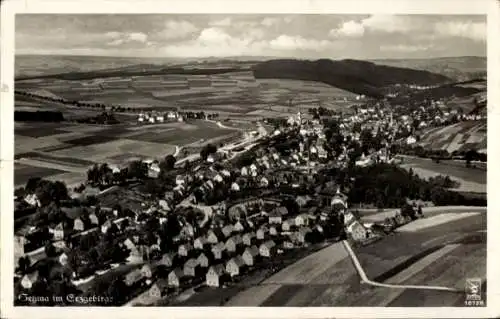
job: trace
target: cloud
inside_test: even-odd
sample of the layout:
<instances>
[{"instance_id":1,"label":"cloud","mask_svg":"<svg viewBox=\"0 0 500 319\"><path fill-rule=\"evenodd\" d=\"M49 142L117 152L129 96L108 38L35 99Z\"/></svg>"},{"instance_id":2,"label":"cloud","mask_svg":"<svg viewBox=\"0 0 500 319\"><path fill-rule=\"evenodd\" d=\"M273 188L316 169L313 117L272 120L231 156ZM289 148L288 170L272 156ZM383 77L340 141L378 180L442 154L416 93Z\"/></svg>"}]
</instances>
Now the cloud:
<instances>
[{"instance_id":1,"label":"cloud","mask_svg":"<svg viewBox=\"0 0 500 319\"><path fill-rule=\"evenodd\" d=\"M430 45L409 45L399 44L397 45L385 45L380 47L381 52L382 51L399 52L411 52L426 51L432 48L434 46Z\"/></svg>"},{"instance_id":2,"label":"cloud","mask_svg":"<svg viewBox=\"0 0 500 319\"><path fill-rule=\"evenodd\" d=\"M181 21L175 20L170 20L165 23L164 28L160 31L158 35L162 38L169 40L185 38L187 36L193 34L199 30L199 28L190 22L182 20Z\"/></svg>"},{"instance_id":3,"label":"cloud","mask_svg":"<svg viewBox=\"0 0 500 319\"><path fill-rule=\"evenodd\" d=\"M371 15L371 16L362 20L361 23L364 27L375 31L379 31L391 33L398 32L407 32L416 29L420 28L420 27L415 20L408 16L388 15Z\"/></svg>"},{"instance_id":4,"label":"cloud","mask_svg":"<svg viewBox=\"0 0 500 319\"><path fill-rule=\"evenodd\" d=\"M486 41L487 30L486 23L484 22L453 21L442 21L436 23L434 27L435 32L439 35L444 36L448 36L468 38L477 41Z\"/></svg>"},{"instance_id":5,"label":"cloud","mask_svg":"<svg viewBox=\"0 0 500 319\"><path fill-rule=\"evenodd\" d=\"M221 20L218 20L212 21L208 24L211 26L224 27L230 26L232 22L232 19L228 17Z\"/></svg>"},{"instance_id":6,"label":"cloud","mask_svg":"<svg viewBox=\"0 0 500 319\"><path fill-rule=\"evenodd\" d=\"M128 43L146 43L148 39L148 37L145 33L139 32L128 33L122 32L109 32L104 35L111 39L111 41L107 44L111 46L115 46L122 45Z\"/></svg>"},{"instance_id":7,"label":"cloud","mask_svg":"<svg viewBox=\"0 0 500 319\"><path fill-rule=\"evenodd\" d=\"M316 49L323 48L331 44L331 42L324 40L307 39L300 36L281 35L276 38L270 41L269 44L272 49L281 50L303 50Z\"/></svg>"},{"instance_id":8,"label":"cloud","mask_svg":"<svg viewBox=\"0 0 500 319\"><path fill-rule=\"evenodd\" d=\"M261 22L261 24L267 27L270 27L279 23L280 21L280 19L279 18L265 17Z\"/></svg>"},{"instance_id":9,"label":"cloud","mask_svg":"<svg viewBox=\"0 0 500 319\"><path fill-rule=\"evenodd\" d=\"M365 32L365 29L362 23L360 23L352 20L350 21L344 22L339 29L334 29L330 30L330 36L337 37L341 36L354 37L358 37L362 36Z\"/></svg>"}]
</instances>

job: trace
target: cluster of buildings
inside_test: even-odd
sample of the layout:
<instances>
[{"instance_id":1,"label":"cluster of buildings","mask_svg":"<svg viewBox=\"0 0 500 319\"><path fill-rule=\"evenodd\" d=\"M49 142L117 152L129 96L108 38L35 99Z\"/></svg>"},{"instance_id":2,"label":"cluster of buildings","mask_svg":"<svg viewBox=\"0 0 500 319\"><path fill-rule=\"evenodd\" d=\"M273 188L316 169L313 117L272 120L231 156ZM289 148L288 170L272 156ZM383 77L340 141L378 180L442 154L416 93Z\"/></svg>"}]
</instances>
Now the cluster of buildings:
<instances>
[{"instance_id":1,"label":"cluster of buildings","mask_svg":"<svg viewBox=\"0 0 500 319\"><path fill-rule=\"evenodd\" d=\"M184 120L182 115L181 115L177 112L172 111L166 112L157 112L153 111L151 112L147 112L141 113L139 114L137 119L138 123L152 123L150 124L158 123L162 123L167 121L170 122L174 121L183 122Z\"/></svg>"}]
</instances>

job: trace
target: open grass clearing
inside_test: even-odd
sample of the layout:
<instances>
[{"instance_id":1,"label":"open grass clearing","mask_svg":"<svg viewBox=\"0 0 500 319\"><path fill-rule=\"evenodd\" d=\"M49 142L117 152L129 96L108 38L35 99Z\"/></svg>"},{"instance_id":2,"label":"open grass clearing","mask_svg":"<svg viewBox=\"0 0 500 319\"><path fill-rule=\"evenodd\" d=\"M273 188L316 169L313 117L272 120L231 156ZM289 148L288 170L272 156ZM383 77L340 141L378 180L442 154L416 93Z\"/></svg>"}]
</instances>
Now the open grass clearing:
<instances>
[{"instance_id":1,"label":"open grass clearing","mask_svg":"<svg viewBox=\"0 0 500 319\"><path fill-rule=\"evenodd\" d=\"M25 185L27 181L31 178L37 177L44 178L53 175L66 172L64 170L42 167L33 166L22 164L14 163L14 185Z\"/></svg>"}]
</instances>

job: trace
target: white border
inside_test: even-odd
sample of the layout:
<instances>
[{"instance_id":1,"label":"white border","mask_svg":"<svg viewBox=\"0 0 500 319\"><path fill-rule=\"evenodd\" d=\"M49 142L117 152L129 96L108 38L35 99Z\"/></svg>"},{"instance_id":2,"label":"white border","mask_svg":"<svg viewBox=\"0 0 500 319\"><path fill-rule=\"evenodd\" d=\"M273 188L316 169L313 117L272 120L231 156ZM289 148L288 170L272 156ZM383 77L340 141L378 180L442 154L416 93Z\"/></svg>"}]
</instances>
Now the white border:
<instances>
[{"instance_id":1,"label":"white border","mask_svg":"<svg viewBox=\"0 0 500 319\"><path fill-rule=\"evenodd\" d=\"M1 246L1 316L7 318L64 318L70 316L74 318L86 318L90 315L87 308L13 307L13 287L12 283L13 265L13 180L13 113L14 36L14 13L238 13L334 13L357 14L383 13L418 14L488 14L488 132L490 142L488 146L490 165L488 171L488 194L494 194L497 188L500 167L498 163L499 151L493 138L500 136L500 124L499 93L500 83L499 79L500 59L498 40L500 33L499 15L500 1L490 0L401 0L397 1L367 0L313 0L309 1L293 0L171 0L167 1L157 0L128 1L124 0L13 0L1 2L1 84L8 87L8 92L1 92L0 123L0 162ZM498 240L499 218L498 211L500 207L496 196L489 196L488 228L495 230L489 233L488 245L488 308L350 308L346 307L326 308L255 308L251 307L163 308L92 308L93 314L123 318L140 316L157 317L196 318L202 316L206 318L324 318L421 317L433 318L442 317L472 318L500 316L500 277L497 272L500 267Z\"/></svg>"}]
</instances>

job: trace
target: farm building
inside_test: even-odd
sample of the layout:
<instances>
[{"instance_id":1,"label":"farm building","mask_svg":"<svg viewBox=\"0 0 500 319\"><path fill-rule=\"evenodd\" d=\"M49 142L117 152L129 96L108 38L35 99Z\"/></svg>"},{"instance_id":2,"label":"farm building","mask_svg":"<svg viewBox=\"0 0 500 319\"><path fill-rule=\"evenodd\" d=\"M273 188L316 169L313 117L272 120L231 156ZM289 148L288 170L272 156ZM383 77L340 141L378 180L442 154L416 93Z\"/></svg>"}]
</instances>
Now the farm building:
<instances>
[{"instance_id":1,"label":"farm building","mask_svg":"<svg viewBox=\"0 0 500 319\"><path fill-rule=\"evenodd\" d=\"M277 248L275 242L271 240L270 240L260 245L259 250L261 256L266 257L270 257L275 254Z\"/></svg>"},{"instance_id":2,"label":"farm building","mask_svg":"<svg viewBox=\"0 0 500 319\"><path fill-rule=\"evenodd\" d=\"M226 272L225 268L223 264L219 264L210 267L206 275L206 282L207 286L214 287L219 287L225 282L229 281L230 277L229 276Z\"/></svg>"},{"instance_id":3,"label":"farm building","mask_svg":"<svg viewBox=\"0 0 500 319\"><path fill-rule=\"evenodd\" d=\"M225 244L222 242L216 243L218 244L213 245L211 250L214 256L214 259L219 260L223 258L223 254L225 250Z\"/></svg>"},{"instance_id":4,"label":"farm building","mask_svg":"<svg viewBox=\"0 0 500 319\"><path fill-rule=\"evenodd\" d=\"M241 236L239 235L235 235L228 239L225 244L225 250L229 252L236 252L239 247L243 246L243 241Z\"/></svg>"},{"instance_id":5,"label":"farm building","mask_svg":"<svg viewBox=\"0 0 500 319\"><path fill-rule=\"evenodd\" d=\"M254 246L248 247L246 248L242 256L243 260L244 260L246 265L251 266L252 266L255 264L256 260L259 256L260 255L259 250L257 247L258 246L252 245Z\"/></svg>"},{"instance_id":6,"label":"farm building","mask_svg":"<svg viewBox=\"0 0 500 319\"><path fill-rule=\"evenodd\" d=\"M231 277L235 276L240 275L243 269L246 265L244 260L243 260L242 256L238 255L238 256L231 258L226 264L226 271Z\"/></svg>"},{"instance_id":7,"label":"farm building","mask_svg":"<svg viewBox=\"0 0 500 319\"><path fill-rule=\"evenodd\" d=\"M298 226L307 226L309 223L309 216L306 214L301 214L295 217L295 225Z\"/></svg>"},{"instance_id":8,"label":"farm building","mask_svg":"<svg viewBox=\"0 0 500 319\"><path fill-rule=\"evenodd\" d=\"M268 220L269 224L281 224L282 222L283 217L282 216L277 210L274 210L269 213L269 215Z\"/></svg>"},{"instance_id":9,"label":"farm building","mask_svg":"<svg viewBox=\"0 0 500 319\"><path fill-rule=\"evenodd\" d=\"M141 269L142 276L146 278L151 278L153 275L153 270L151 265L147 264L145 264Z\"/></svg>"},{"instance_id":10,"label":"farm building","mask_svg":"<svg viewBox=\"0 0 500 319\"><path fill-rule=\"evenodd\" d=\"M178 268L176 268L169 273L168 278L168 285L171 287L179 287L181 283L185 277L182 269Z\"/></svg>"},{"instance_id":11,"label":"farm building","mask_svg":"<svg viewBox=\"0 0 500 319\"><path fill-rule=\"evenodd\" d=\"M62 240L64 239L64 228L62 223L59 223L54 229L54 231L53 236L55 241Z\"/></svg>"},{"instance_id":12,"label":"farm building","mask_svg":"<svg viewBox=\"0 0 500 319\"><path fill-rule=\"evenodd\" d=\"M247 246L251 246L256 240L256 236L255 232L251 231L253 232L246 233L242 236L242 240L244 245Z\"/></svg>"},{"instance_id":13,"label":"farm building","mask_svg":"<svg viewBox=\"0 0 500 319\"><path fill-rule=\"evenodd\" d=\"M164 279L159 279L152 285L149 291L149 293L150 297L156 299L161 298L167 295L168 291L168 281Z\"/></svg>"},{"instance_id":14,"label":"farm building","mask_svg":"<svg viewBox=\"0 0 500 319\"><path fill-rule=\"evenodd\" d=\"M99 220L97 216L93 213L89 215L89 218L92 225L99 225Z\"/></svg>"}]
</instances>

